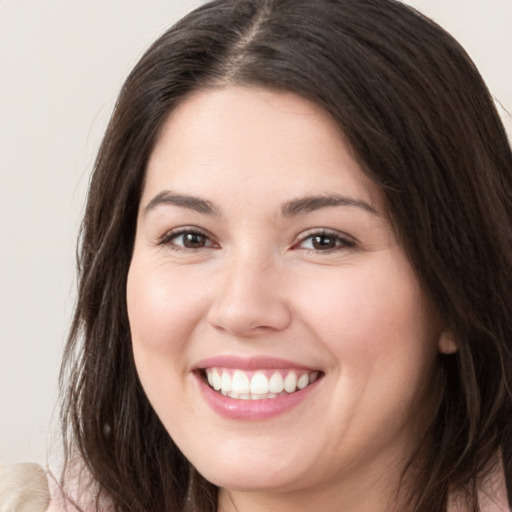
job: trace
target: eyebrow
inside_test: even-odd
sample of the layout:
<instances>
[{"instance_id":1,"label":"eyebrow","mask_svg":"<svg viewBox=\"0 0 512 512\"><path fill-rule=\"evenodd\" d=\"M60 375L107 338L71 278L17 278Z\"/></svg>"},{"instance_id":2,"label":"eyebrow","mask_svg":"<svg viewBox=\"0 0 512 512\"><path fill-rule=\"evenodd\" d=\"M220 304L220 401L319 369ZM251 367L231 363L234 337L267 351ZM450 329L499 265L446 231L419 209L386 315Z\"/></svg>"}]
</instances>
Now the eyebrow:
<instances>
[{"instance_id":1,"label":"eyebrow","mask_svg":"<svg viewBox=\"0 0 512 512\"><path fill-rule=\"evenodd\" d=\"M292 200L286 203L282 207L281 212L284 217L289 217L314 211L322 208L334 206L347 206L360 208L375 215L380 216L379 212L373 208L370 204L362 200L333 194L329 195L309 196Z\"/></svg>"},{"instance_id":2,"label":"eyebrow","mask_svg":"<svg viewBox=\"0 0 512 512\"><path fill-rule=\"evenodd\" d=\"M328 195L308 196L292 200L285 203L280 210L283 217L291 217L310 212L327 207L338 206L347 206L360 208L375 215L380 216L379 212L374 209L370 204L362 200L333 194ZM199 213L218 216L220 211L209 201L195 196L175 193L165 190L154 196L144 209L144 214L163 204L169 204L184 208L190 209Z\"/></svg>"},{"instance_id":3,"label":"eyebrow","mask_svg":"<svg viewBox=\"0 0 512 512\"><path fill-rule=\"evenodd\" d=\"M151 199L151 200L144 209L144 214L156 208L158 205L169 204L189 209L202 214L213 215L219 215L217 210L210 201L198 197L174 193L166 190L161 192Z\"/></svg>"}]
</instances>

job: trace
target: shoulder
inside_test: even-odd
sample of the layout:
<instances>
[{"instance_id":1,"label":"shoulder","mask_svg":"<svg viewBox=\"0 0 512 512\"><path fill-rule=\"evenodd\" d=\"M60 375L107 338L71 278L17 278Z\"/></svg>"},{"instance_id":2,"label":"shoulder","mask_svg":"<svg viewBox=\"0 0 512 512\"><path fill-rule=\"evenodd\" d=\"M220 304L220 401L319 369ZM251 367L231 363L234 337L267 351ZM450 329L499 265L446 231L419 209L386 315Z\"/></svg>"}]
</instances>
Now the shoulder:
<instances>
[{"instance_id":1,"label":"shoulder","mask_svg":"<svg viewBox=\"0 0 512 512\"><path fill-rule=\"evenodd\" d=\"M0 466L0 512L11 512L15 511L32 512L42 512L47 510L50 502L50 494L46 472L42 467L37 464L31 463L23 463L11 465Z\"/></svg>"},{"instance_id":2,"label":"shoulder","mask_svg":"<svg viewBox=\"0 0 512 512\"><path fill-rule=\"evenodd\" d=\"M34 463L20 463L9 465L0 465L0 512L75 512L79 511L90 512L99 510L93 505L92 501L78 505L70 492L64 488L52 472ZM77 481L70 486L72 491L78 491Z\"/></svg>"},{"instance_id":3,"label":"shoulder","mask_svg":"<svg viewBox=\"0 0 512 512\"><path fill-rule=\"evenodd\" d=\"M65 467L61 467L55 474L50 471L47 472L50 500L49 506L46 512L114 512L110 501L100 494L94 480L85 469L83 464L75 461Z\"/></svg>"},{"instance_id":4,"label":"shoulder","mask_svg":"<svg viewBox=\"0 0 512 512\"><path fill-rule=\"evenodd\" d=\"M502 461L500 457L487 473L480 483L478 494L479 505L481 512L512 512L512 508L510 508L510 499L507 495L507 490L503 465ZM470 512L470 508L468 507L464 498L464 494L459 492L455 492L450 495L448 506L448 512Z\"/></svg>"}]
</instances>

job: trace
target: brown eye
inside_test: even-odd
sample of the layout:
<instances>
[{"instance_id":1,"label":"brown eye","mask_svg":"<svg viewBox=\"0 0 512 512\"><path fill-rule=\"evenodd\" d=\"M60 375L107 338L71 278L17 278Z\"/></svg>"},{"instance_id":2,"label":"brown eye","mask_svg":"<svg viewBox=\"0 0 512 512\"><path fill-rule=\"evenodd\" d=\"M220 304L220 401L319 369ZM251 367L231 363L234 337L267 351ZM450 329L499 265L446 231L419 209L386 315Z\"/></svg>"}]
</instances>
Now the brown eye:
<instances>
[{"instance_id":1,"label":"brown eye","mask_svg":"<svg viewBox=\"0 0 512 512\"><path fill-rule=\"evenodd\" d=\"M183 247L193 249L201 248L206 246L207 242L207 238L204 234L196 232L189 232L181 235ZM178 239L181 237L177 237Z\"/></svg>"},{"instance_id":2,"label":"brown eye","mask_svg":"<svg viewBox=\"0 0 512 512\"><path fill-rule=\"evenodd\" d=\"M182 230L172 232L163 237L159 243L161 245L165 245L177 250L194 250L206 248L215 247L215 244L208 235L200 231L189 229L180 229Z\"/></svg>"},{"instance_id":3,"label":"brown eye","mask_svg":"<svg viewBox=\"0 0 512 512\"><path fill-rule=\"evenodd\" d=\"M314 232L304 237L296 247L296 248L305 249L310 251L327 253L331 251L335 251L352 248L356 247L356 242L347 236L340 233L325 231L320 231Z\"/></svg>"},{"instance_id":4,"label":"brown eye","mask_svg":"<svg viewBox=\"0 0 512 512\"><path fill-rule=\"evenodd\" d=\"M334 249L337 245L337 240L335 237L327 235L316 235L311 238L311 244L314 249L319 250Z\"/></svg>"}]
</instances>

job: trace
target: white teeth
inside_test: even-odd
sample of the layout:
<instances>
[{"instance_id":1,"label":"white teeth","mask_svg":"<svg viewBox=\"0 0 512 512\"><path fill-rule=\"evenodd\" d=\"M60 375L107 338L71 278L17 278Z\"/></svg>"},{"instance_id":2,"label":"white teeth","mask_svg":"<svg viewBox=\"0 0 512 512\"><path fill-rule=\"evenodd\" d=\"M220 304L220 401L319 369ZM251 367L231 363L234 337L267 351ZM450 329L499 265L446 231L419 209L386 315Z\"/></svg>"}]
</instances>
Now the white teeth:
<instances>
[{"instance_id":1,"label":"white teeth","mask_svg":"<svg viewBox=\"0 0 512 512\"><path fill-rule=\"evenodd\" d=\"M306 387L309 383L309 375L306 373L305 373L301 375L297 381L297 387L300 389L302 389Z\"/></svg>"},{"instance_id":2,"label":"white teeth","mask_svg":"<svg viewBox=\"0 0 512 512\"><path fill-rule=\"evenodd\" d=\"M269 392L275 394L281 393L282 392L284 388L284 384L282 376L279 372L274 372L269 381Z\"/></svg>"},{"instance_id":3,"label":"white teeth","mask_svg":"<svg viewBox=\"0 0 512 512\"><path fill-rule=\"evenodd\" d=\"M242 371L236 370L233 375L231 384L231 388L233 392L240 394L250 394L250 385L248 376Z\"/></svg>"},{"instance_id":4,"label":"white teeth","mask_svg":"<svg viewBox=\"0 0 512 512\"><path fill-rule=\"evenodd\" d=\"M266 376L262 373L255 373L251 380L250 387L250 393L260 395L265 394L269 392L269 382Z\"/></svg>"},{"instance_id":5,"label":"white teeth","mask_svg":"<svg viewBox=\"0 0 512 512\"><path fill-rule=\"evenodd\" d=\"M285 379L284 380L284 389L286 392L291 393L295 391L297 386L297 378L294 372L289 372Z\"/></svg>"},{"instance_id":6,"label":"white teeth","mask_svg":"<svg viewBox=\"0 0 512 512\"><path fill-rule=\"evenodd\" d=\"M215 390L225 396L238 399L249 400L253 400L273 398L277 396L285 396L298 390L303 389L316 380L319 376L319 372L304 372L299 374L295 371L276 370L271 374L267 371L245 372L241 370L235 370L219 368L207 368L205 372L208 383ZM270 375L270 379L266 376Z\"/></svg>"},{"instance_id":7,"label":"white teeth","mask_svg":"<svg viewBox=\"0 0 512 512\"><path fill-rule=\"evenodd\" d=\"M221 387L223 391L227 393L231 391L232 381L230 374L226 371L223 371L222 376L221 383Z\"/></svg>"},{"instance_id":8,"label":"white teeth","mask_svg":"<svg viewBox=\"0 0 512 512\"><path fill-rule=\"evenodd\" d=\"M217 369L214 369L212 373L213 388L218 391L219 390L221 389L221 378Z\"/></svg>"}]
</instances>

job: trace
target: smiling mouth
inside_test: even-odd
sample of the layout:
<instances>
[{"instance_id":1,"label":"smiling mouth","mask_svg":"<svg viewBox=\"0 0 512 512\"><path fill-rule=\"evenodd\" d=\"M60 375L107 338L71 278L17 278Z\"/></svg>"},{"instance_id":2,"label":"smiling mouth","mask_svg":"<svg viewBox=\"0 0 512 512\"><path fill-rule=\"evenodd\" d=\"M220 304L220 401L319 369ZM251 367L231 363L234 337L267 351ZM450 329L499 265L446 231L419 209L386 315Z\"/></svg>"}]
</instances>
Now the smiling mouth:
<instances>
[{"instance_id":1,"label":"smiling mouth","mask_svg":"<svg viewBox=\"0 0 512 512\"><path fill-rule=\"evenodd\" d=\"M318 371L296 370L264 370L246 371L238 369L216 368L207 368L203 370L203 377L209 387L220 394L234 399L249 400L271 399L280 396L290 395L307 387L318 379L322 373Z\"/></svg>"}]
</instances>

